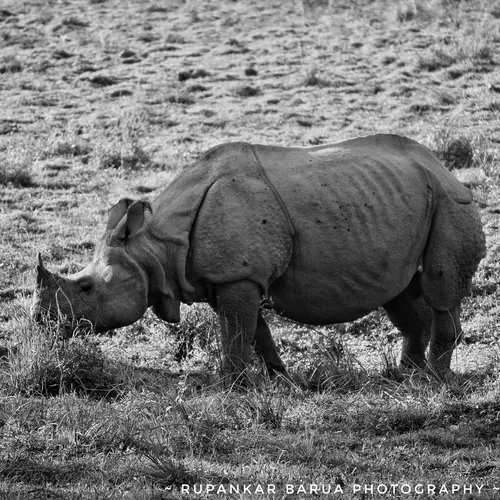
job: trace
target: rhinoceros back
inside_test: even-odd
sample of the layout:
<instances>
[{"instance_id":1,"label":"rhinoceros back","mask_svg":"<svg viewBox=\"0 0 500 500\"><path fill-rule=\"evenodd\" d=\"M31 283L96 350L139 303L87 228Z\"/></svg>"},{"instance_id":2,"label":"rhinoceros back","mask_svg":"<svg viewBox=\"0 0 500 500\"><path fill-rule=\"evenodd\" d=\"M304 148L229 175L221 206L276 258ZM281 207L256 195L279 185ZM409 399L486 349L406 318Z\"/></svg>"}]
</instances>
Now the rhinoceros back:
<instances>
[{"instance_id":1,"label":"rhinoceros back","mask_svg":"<svg viewBox=\"0 0 500 500\"><path fill-rule=\"evenodd\" d=\"M276 186L290 214L296 232L290 264L286 271L272 286L270 292L277 307L292 311L288 315L300 321L322 323L348 321L361 316L392 299L406 288L422 262L423 254L432 219L433 199L432 180L425 165L429 158L416 160L414 152L408 154L398 144L399 140L390 136L388 141L380 137L356 140L319 148L289 148L258 147L257 151L272 183ZM464 203L468 193L450 182L454 195Z\"/></svg>"},{"instance_id":2,"label":"rhinoceros back","mask_svg":"<svg viewBox=\"0 0 500 500\"><path fill-rule=\"evenodd\" d=\"M352 148L360 152L363 150L366 154L389 153L391 152L396 155L403 155L406 159L410 159L421 167L432 173L437 179L443 190L455 201L462 204L467 204L472 202L472 195L471 191L458 181L454 175L450 173L428 148L411 139L393 134L378 134L357 138L340 143L337 147Z\"/></svg>"}]
</instances>

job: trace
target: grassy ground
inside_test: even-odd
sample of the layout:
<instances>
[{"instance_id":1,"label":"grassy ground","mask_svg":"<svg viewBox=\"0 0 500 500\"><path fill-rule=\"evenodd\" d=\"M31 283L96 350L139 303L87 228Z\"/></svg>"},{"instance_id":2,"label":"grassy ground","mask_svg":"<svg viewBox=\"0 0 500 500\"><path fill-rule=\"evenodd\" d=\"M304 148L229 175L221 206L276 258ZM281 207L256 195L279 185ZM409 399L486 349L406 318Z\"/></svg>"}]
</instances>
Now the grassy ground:
<instances>
[{"instance_id":1,"label":"grassy ground","mask_svg":"<svg viewBox=\"0 0 500 500\"><path fill-rule=\"evenodd\" d=\"M0 499L154 499L215 497L249 498L309 498L318 495L342 498L431 498L433 491L441 498L499 498L500 373L498 368L500 212L500 2L476 0L361 0L269 2L263 0L186 2L151 0L5 0L0 7L0 349ZM464 342L452 360L457 379L444 386L422 376L402 377L396 367L400 339L380 311L354 323L316 330L269 318L284 359L296 381L296 388L277 387L256 374L254 387L244 394L223 386L218 376L217 326L211 313L203 305L184 309L181 327L165 325L148 313L143 320L106 338L75 338L64 345L29 321L35 252L42 251L50 268L61 272L74 271L89 260L109 206L123 196L152 198L184 166L213 144L234 140L290 145L322 144L374 132L397 132L429 145L473 192L481 210L489 249L463 310ZM184 335L197 334L190 356L176 360Z\"/></svg>"}]
</instances>

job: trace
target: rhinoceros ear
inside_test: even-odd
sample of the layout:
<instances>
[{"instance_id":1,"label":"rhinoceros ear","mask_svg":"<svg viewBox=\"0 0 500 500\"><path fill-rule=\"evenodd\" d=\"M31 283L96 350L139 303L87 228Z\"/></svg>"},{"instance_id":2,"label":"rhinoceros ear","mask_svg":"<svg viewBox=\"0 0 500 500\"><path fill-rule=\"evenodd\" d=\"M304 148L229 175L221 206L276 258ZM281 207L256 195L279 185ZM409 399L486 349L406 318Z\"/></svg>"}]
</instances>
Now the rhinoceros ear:
<instances>
[{"instance_id":1,"label":"rhinoceros ear","mask_svg":"<svg viewBox=\"0 0 500 500\"><path fill-rule=\"evenodd\" d=\"M40 288L44 282L46 283L51 279L52 275L44 266L42 258L40 253L37 254L38 263L36 267L37 281L37 288Z\"/></svg>"},{"instance_id":2,"label":"rhinoceros ear","mask_svg":"<svg viewBox=\"0 0 500 500\"><path fill-rule=\"evenodd\" d=\"M123 198L117 203L111 207L108 211L108 219L107 223L106 230L111 230L115 229L118 224L127 212L128 207L134 203L134 200L127 198Z\"/></svg>"},{"instance_id":3,"label":"rhinoceros ear","mask_svg":"<svg viewBox=\"0 0 500 500\"><path fill-rule=\"evenodd\" d=\"M115 228L109 239L109 244L118 244L134 234L143 226L145 218L145 210L151 211L151 207L149 203L144 201L136 201L129 206L127 210L125 219L122 219Z\"/></svg>"}]
</instances>

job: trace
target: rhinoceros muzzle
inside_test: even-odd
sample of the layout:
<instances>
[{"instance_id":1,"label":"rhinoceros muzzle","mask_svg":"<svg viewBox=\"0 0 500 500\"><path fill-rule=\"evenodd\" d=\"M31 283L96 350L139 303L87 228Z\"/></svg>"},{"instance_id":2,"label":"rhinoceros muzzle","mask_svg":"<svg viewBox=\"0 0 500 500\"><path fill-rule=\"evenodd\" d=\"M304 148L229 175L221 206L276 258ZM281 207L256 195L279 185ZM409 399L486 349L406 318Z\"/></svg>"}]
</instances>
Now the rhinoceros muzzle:
<instances>
[{"instance_id":1,"label":"rhinoceros muzzle","mask_svg":"<svg viewBox=\"0 0 500 500\"><path fill-rule=\"evenodd\" d=\"M117 327L116 322L106 325L99 316L95 300L81 293L82 287L81 283L70 278L59 276L47 270L44 265L40 254L37 255L38 261L36 268L36 286L31 314L33 319L38 323L43 324L54 322L60 326L64 325L66 329L72 329L76 332L80 333L84 332L101 333L107 332Z\"/></svg>"}]
</instances>

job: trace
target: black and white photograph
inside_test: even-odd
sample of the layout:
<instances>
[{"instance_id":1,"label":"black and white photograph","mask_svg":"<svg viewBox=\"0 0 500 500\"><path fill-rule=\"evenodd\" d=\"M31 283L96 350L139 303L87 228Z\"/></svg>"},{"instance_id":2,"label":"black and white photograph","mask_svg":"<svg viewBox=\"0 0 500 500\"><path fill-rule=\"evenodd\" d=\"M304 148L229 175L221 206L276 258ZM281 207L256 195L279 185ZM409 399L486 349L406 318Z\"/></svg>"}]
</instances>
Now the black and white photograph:
<instances>
[{"instance_id":1,"label":"black and white photograph","mask_svg":"<svg viewBox=\"0 0 500 500\"><path fill-rule=\"evenodd\" d=\"M301 500L308 499L499 500L500 491L500 0L0 0L0 500Z\"/></svg>"}]
</instances>

